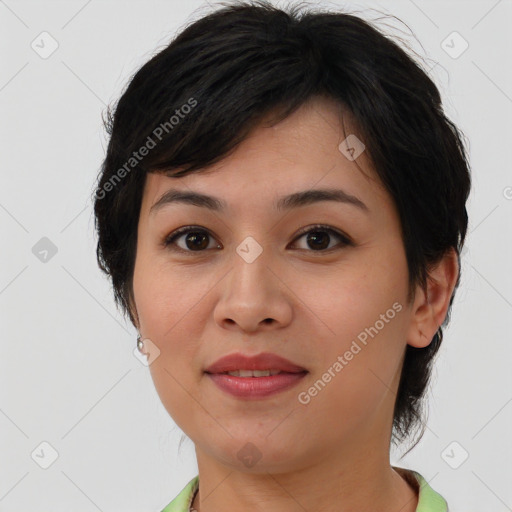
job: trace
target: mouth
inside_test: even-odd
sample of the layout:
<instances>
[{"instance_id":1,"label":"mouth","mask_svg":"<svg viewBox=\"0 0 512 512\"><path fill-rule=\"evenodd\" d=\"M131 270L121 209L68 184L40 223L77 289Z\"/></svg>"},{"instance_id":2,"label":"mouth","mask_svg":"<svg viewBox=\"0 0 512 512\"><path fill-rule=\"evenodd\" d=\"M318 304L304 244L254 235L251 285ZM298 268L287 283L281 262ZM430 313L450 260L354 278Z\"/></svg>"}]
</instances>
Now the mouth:
<instances>
[{"instance_id":1,"label":"mouth","mask_svg":"<svg viewBox=\"0 0 512 512\"><path fill-rule=\"evenodd\" d=\"M306 370L302 371L289 372L282 370L277 369L259 370L255 370L239 369L239 370L219 372L204 372L211 375L227 375L244 378L256 378L267 377L282 374L291 374L308 373Z\"/></svg>"},{"instance_id":2,"label":"mouth","mask_svg":"<svg viewBox=\"0 0 512 512\"><path fill-rule=\"evenodd\" d=\"M238 399L249 400L261 400L285 391L299 384L302 380L309 372L305 370L298 372L288 372L277 370L263 370L259 371L249 370L237 370L237 371L214 373L205 372L205 375L215 384L217 388L231 396Z\"/></svg>"},{"instance_id":3,"label":"mouth","mask_svg":"<svg viewBox=\"0 0 512 512\"><path fill-rule=\"evenodd\" d=\"M233 353L222 357L205 369L205 373L214 374L229 374L240 377L261 377L272 376L281 373L302 373L307 371L306 368L302 367L295 363L276 354L266 352L255 355L249 355L241 353Z\"/></svg>"},{"instance_id":4,"label":"mouth","mask_svg":"<svg viewBox=\"0 0 512 512\"><path fill-rule=\"evenodd\" d=\"M310 372L293 362L276 354L266 352L255 355L249 355L241 353L232 353L219 359L205 370L205 376L221 390L239 399L262 399L283 391L287 390L296 385Z\"/></svg>"}]
</instances>

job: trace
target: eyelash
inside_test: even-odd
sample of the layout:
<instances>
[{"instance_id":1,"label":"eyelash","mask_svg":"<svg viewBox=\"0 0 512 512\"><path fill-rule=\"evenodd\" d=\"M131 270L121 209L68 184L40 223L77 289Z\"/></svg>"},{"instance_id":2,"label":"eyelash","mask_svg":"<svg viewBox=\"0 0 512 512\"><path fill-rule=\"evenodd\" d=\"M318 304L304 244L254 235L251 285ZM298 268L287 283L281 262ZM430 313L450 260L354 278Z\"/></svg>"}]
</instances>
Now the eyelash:
<instances>
[{"instance_id":1,"label":"eyelash","mask_svg":"<svg viewBox=\"0 0 512 512\"><path fill-rule=\"evenodd\" d=\"M307 252L322 254L329 253L334 250L354 245L351 239L342 233L326 225L316 224L317 225L309 226L301 230L293 241L294 243L306 234L317 231L326 232L337 237L341 240L341 243L333 247L316 251L313 250L301 249ZM213 238L213 237L209 231L198 226L185 226L178 229L166 237L163 242L163 246L168 249L174 251L192 254L206 252L208 249L197 251L185 250L175 245L175 241L182 235L190 232L203 233Z\"/></svg>"}]
</instances>

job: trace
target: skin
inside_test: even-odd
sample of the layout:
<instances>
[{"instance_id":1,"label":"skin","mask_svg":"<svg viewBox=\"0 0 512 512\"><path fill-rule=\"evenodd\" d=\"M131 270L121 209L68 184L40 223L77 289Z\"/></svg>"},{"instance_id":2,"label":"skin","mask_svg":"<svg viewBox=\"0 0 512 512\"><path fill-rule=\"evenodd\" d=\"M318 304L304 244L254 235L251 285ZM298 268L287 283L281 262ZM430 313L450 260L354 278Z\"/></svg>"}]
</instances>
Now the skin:
<instances>
[{"instance_id":1,"label":"skin","mask_svg":"<svg viewBox=\"0 0 512 512\"><path fill-rule=\"evenodd\" d=\"M432 272L427 294L418 286L413 302L407 303L408 270L397 211L389 194L382 187L365 152L351 162L337 148L350 132L349 117L344 114L345 136L337 105L329 99L317 96L276 126L261 125L228 157L209 168L209 173L194 173L177 179L153 172L147 175L138 228L138 244L133 280L133 310L139 331L157 356L149 368L161 401L175 422L195 444L201 486L192 507L202 512L229 510L262 511L354 512L364 510L414 512L418 503L415 491L390 464L389 453L394 404L406 345L426 347L445 318L459 269L455 252L451 250ZM262 400L239 400L220 390L203 371L221 356L238 351L253 355L264 351L275 352L310 371L300 385ZM359 334L378 320L397 302L403 307L305 406L298 401L298 394L309 389L347 351ZM350 204L322 201L281 213L273 210L273 200L294 192L325 187L342 188L368 205L368 214ZM170 188L204 193L227 201L227 211L216 212L193 205L172 203L150 216L149 208ZM162 241L178 227L195 225L210 233L199 252L183 236L174 242L188 254L163 247ZM354 245L343 245L336 235L320 230L330 249L317 249L298 229L321 223L348 236ZM235 251L248 235L254 238L264 251L250 264ZM250 467L237 454L249 442L260 460Z\"/></svg>"}]
</instances>

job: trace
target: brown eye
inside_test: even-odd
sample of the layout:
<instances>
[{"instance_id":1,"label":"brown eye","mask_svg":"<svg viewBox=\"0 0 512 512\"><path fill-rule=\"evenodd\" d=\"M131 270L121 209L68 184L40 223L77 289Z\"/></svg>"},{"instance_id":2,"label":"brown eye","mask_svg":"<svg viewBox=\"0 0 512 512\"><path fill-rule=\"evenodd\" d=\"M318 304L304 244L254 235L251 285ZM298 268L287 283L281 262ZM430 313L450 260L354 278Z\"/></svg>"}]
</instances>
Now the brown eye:
<instances>
[{"instance_id":1,"label":"brown eye","mask_svg":"<svg viewBox=\"0 0 512 512\"><path fill-rule=\"evenodd\" d=\"M294 240L300 240L301 238L305 238L307 247L301 249L307 250L309 249L314 252L321 252L329 250L336 247L350 245L352 244L351 240L344 235L326 226L317 225L312 227L307 228L307 231L303 231L301 235ZM329 247L331 241L333 236L342 242Z\"/></svg>"},{"instance_id":2,"label":"brown eye","mask_svg":"<svg viewBox=\"0 0 512 512\"><path fill-rule=\"evenodd\" d=\"M215 248L220 249L221 247L215 240L207 230L193 226L185 226L172 233L164 240L163 244L167 249L178 251L185 253L203 252L206 250ZM303 237L306 241L306 247L299 247L300 250L319 253L328 252L332 249L341 248L353 244L349 238L341 233L331 228L321 225L315 225L304 229L300 235L295 239L294 244ZM338 240L337 244L331 245L334 239Z\"/></svg>"},{"instance_id":3,"label":"brown eye","mask_svg":"<svg viewBox=\"0 0 512 512\"><path fill-rule=\"evenodd\" d=\"M202 229L187 226L176 231L167 237L164 243L165 247L180 250L186 252L201 252L206 249L211 248L220 247L218 244L211 247L209 239L211 236L208 232ZM183 246L176 242L180 239L183 239Z\"/></svg>"},{"instance_id":4,"label":"brown eye","mask_svg":"<svg viewBox=\"0 0 512 512\"><path fill-rule=\"evenodd\" d=\"M307 244L311 243L313 248L316 250L319 249L325 249L328 247L330 240L330 236L327 232L317 231L313 231L306 234L307 239Z\"/></svg>"}]
</instances>

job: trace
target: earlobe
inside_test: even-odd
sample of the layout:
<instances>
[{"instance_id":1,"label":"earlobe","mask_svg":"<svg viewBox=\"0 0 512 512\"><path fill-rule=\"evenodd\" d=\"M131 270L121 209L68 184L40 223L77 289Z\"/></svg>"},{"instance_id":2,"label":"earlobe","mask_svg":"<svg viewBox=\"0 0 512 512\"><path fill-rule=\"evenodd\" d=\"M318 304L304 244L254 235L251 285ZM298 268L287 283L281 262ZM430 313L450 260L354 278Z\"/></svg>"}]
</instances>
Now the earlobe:
<instances>
[{"instance_id":1,"label":"earlobe","mask_svg":"<svg viewBox=\"0 0 512 512\"><path fill-rule=\"evenodd\" d=\"M426 292L421 286L417 287L415 299L413 304L411 321L407 338L408 345L418 348L423 348L429 345L445 319L459 274L459 266L457 253L455 249L451 247L436 266L429 271Z\"/></svg>"}]
</instances>

